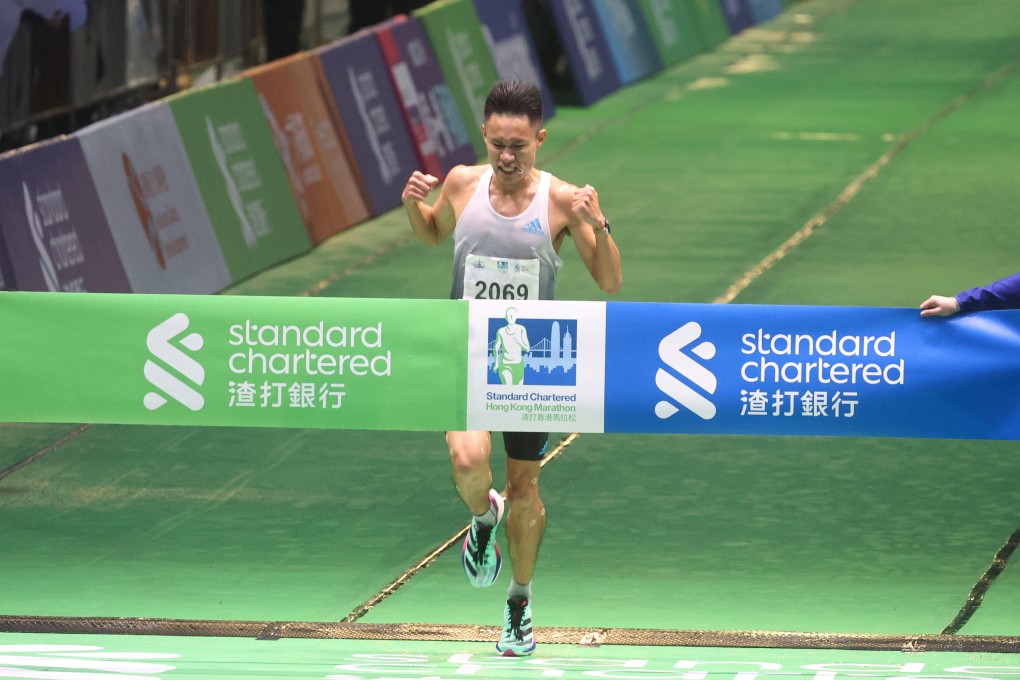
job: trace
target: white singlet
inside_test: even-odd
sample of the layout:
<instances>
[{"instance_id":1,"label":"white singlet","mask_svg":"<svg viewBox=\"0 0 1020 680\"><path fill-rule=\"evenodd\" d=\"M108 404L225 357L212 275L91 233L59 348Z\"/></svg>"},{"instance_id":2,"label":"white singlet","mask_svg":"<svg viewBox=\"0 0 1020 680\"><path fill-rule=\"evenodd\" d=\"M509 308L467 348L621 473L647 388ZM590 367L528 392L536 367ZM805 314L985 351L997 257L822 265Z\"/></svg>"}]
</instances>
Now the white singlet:
<instances>
[{"instance_id":1,"label":"white singlet","mask_svg":"<svg viewBox=\"0 0 1020 680\"><path fill-rule=\"evenodd\" d=\"M552 176L547 172L541 172L538 190L531 204L519 215L510 218L499 214L489 203L489 188L493 172L490 165L482 175L473 194L457 222L454 232L453 280L450 298L511 299L553 299L558 271L563 262L552 246L549 223L549 190Z\"/></svg>"}]
</instances>

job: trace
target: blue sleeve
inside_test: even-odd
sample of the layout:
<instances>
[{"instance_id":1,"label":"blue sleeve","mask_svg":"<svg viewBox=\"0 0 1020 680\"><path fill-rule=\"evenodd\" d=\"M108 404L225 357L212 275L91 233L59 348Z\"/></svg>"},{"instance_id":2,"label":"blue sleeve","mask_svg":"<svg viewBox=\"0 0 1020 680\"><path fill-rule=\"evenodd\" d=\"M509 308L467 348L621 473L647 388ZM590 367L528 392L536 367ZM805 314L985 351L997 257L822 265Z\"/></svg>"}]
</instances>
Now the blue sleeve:
<instances>
[{"instance_id":1,"label":"blue sleeve","mask_svg":"<svg viewBox=\"0 0 1020 680\"><path fill-rule=\"evenodd\" d=\"M987 286L974 288L958 293L955 297L959 304L961 312L970 312L990 310L1015 309L1020 309L1020 272L992 283Z\"/></svg>"}]
</instances>

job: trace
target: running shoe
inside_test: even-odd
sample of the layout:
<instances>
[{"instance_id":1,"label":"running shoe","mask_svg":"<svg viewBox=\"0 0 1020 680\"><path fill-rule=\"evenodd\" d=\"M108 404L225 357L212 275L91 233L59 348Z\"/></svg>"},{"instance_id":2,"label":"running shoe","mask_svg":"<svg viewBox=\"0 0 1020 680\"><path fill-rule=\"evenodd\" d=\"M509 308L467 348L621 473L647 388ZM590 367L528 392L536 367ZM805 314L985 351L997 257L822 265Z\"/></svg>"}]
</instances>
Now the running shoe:
<instances>
[{"instance_id":1,"label":"running shoe","mask_svg":"<svg viewBox=\"0 0 1020 680\"><path fill-rule=\"evenodd\" d=\"M497 651L503 656L512 657L530 655L536 648L533 634L531 605L528 600L523 597L518 596L508 599L504 614L504 625L502 635L496 646Z\"/></svg>"},{"instance_id":2,"label":"running shoe","mask_svg":"<svg viewBox=\"0 0 1020 680\"><path fill-rule=\"evenodd\" d=\"M501 495L494 490L489 490L489 499L496 515L496 524L491 526L480 524L474 519L462 546L462 563L469 582L476 587L487 587L495 582L501 567L501 556L495 540L495 531L504 514L504 501Z\"/></svg>"}]
</instances>

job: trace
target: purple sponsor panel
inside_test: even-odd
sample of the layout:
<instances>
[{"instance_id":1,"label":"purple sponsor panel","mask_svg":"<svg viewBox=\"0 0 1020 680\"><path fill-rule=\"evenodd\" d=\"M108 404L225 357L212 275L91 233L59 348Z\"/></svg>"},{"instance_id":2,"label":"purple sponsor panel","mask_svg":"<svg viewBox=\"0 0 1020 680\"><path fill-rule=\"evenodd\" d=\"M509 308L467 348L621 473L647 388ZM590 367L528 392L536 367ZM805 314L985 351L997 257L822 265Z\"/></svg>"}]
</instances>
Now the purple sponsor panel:
<instances>
[{"instance_id":1,"label":"purple sponsor panel","mask_svg":"<svg viewBox=\"0 0 1020 680\"><path fill-rule=\"evenodd\" d=\"M12 271L7 248L4 242L2 226L0 228L0 291L5 290L17 290Z\"/></svg>"},{"instance_id":2,"label":"purple sponsor panel","mask_svg":"<svg viewBox=\"0 0 1020 680\"><path fill-rule=\"evenodd\" d=\"M392 81L402 104L406 123L417 146L420 168L442 179L455 165L476 163L478 159L458 108L419 20L401 15L378 26L375 32L392 77Z\"/></svg>"},{"instance_id":3,"label":"purple sponsor panel","mask_svg":"<svg viewBox=\"0 0 1020 680\"><path fill-rule=\"evenodd\" d=\"M570 66L576 96L582 105L589 105L618 89L621 84L596 13L590 0L550 0L553 18Z\"/></svg>"},{"instance_id":4,"label":"purple sponsor panel","mask_svg":"<svg viewBox=\"0 0 1020 680\"><path fill-rule=\"evenodd\" d=\"M0 224L18 289L25 291L111 292L130 292L130 287L78 140L74 138L62 138L11 154L0 160Z\"/></svg>"},{"instance_id":5,"label":"purple sponsor panel","mask_svg":"<svg viewBox=\"0 0 1020 680\"><path fill-rule=\"evenodd\" d=\"M419 167L412 139L402 118L402 112L377 40L373 32L363 31L315 51L325 82L328 103L335 107L338 129L353 151L362 174L373 215L377 215L399 206L401 194L408 177Z\"/></svg>"},{"instance_id":6,"label":"purple sponsor panel","mask_svg":"<svg viewBox=\"0 0 1020 680\"><path fill-rule=\"evenodd\" d=\"M170 109L165 103L153 103L88 127L77 133L133 293L216 293L232 282Z\"/></svg>"},{"instance_id":7,"label":"purple sponsor panel","mask_svg":"<svg viewBox=\"0 0 1020 680\"><path fill-rule=\"evenodd\" d=\"M736 34L755 24L755 19L747 0L719 0L720 7L722 8L724 17L731 33Z\"/></svg>"},{"instance_id":8,"label":"purple sponsor panel","mask_svg":"<svg viewBox=\"0 0 1020 680\"><path fill-rule=\"evenodd\" d=\"M551 90L543 72L539 56L527 23L521 0L505 0L499 3L488 0L475 0L475 4L482 26L482 30L501 79L517 78L537 84L542 92L543 117L547 120L555 114L555 105Z\"/></svg>"}]
</instances>

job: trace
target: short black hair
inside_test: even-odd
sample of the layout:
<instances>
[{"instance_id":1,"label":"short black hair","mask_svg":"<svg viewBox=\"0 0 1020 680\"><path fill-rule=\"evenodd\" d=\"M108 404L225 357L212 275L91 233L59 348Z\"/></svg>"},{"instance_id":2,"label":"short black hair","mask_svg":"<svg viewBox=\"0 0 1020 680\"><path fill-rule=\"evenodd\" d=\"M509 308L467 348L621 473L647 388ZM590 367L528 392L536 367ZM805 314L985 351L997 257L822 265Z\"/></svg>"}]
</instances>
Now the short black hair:
<instances>
[{"instance_id":1,"label":"short black hair","mask_svg":"<svg viewBox=\"0 0 1020 680\"><path fill-rule=\"evenodd\" d=\"M507 80L500 80L491 89L484 106L484 119L486 120L493 114L515 115L526 116L531 124L542 123L543 117L541 92L534 83L515 78Z\"/></svg>"}]
</instances>

